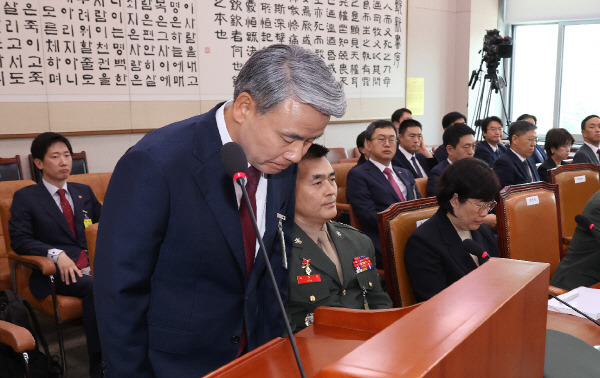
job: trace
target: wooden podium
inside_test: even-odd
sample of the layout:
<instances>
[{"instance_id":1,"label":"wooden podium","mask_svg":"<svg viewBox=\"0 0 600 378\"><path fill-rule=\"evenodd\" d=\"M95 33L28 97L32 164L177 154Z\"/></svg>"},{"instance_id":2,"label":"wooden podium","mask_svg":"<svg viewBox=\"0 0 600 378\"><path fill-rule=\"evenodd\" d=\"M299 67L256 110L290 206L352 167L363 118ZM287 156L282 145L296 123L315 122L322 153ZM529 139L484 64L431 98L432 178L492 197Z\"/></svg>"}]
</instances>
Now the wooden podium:
<instances>
[{"instance_id":1,"label":"wooden podium","mask_svg":"<svg viewBox=\"0 0 600 378\"><path fill-rule=\"evenodd\" d=\"M494 258L489 261L442 292L424 303L406 308L367 311L330 308L319 308L315 313L315 324L295 335L306 374L310 377L439 377L543 377L549 273L548 264ZM206 377L300 377L289 340L278 338L211 373Z\"/></svg>"}]
</instances>

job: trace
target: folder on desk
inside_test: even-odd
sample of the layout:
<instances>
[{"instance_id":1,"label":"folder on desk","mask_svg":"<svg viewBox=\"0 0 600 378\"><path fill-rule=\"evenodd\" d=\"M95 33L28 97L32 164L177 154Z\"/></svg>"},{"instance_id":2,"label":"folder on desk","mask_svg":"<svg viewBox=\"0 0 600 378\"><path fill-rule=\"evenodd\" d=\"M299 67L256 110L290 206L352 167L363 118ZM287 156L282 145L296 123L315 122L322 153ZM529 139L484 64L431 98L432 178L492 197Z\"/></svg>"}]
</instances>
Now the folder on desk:
<instances>
[{"instance_id":1,"label":"folder on desk","mask_svg":"<svg viewBox=\"0 0 600 378\"><path fill-rule=\"evenodd\" d=\"M585 287L579 287L559 296L558 297L572 306L587 314L587 315L596 320L600 319L600 289L596 289ZM581 314L579 314L565 305L553 298L548 301L548 310L583 317Z\"/></svg>"}]
</instances>

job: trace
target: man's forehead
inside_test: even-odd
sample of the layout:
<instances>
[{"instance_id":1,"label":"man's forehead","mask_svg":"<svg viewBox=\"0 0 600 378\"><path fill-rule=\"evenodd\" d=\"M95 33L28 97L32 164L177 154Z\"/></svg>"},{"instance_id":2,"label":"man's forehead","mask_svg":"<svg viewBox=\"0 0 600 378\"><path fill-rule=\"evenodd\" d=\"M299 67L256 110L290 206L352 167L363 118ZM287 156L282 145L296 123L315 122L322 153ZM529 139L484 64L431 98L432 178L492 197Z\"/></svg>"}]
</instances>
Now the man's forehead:
<instances>
[{"instance_id":1,"label":"man's forehead","mask_svg":"<svg viewBox=\"0 0 600 378\"><path fill-rule=\"evenodd\" d=\"M411 126L406 129L406 133L413 134L420 134L422 131L420 127L416 126Z\"/></svg>"},{"instance_id":2,"label":"man's forehead","mask_svg":"<svg viewBox=\"0 0 600 378\"><path fill-rule=\"evenodd\" d=\"M391 126L387 127L379 128L375 129L375 130L373 134L374 136L379 135L394 135L396 134L395 129Z\"/></svg>"},{"instance_id":3,"label":"man's forehead","mask_svg":"<svg viewBox=\"0 0 600 378\"><path fill-rule=\"evenodd\" d=\"M594 117L590 119L586 122L586 126L589 125L600 124L600 118Z\"/></svg>"}]
</instances>

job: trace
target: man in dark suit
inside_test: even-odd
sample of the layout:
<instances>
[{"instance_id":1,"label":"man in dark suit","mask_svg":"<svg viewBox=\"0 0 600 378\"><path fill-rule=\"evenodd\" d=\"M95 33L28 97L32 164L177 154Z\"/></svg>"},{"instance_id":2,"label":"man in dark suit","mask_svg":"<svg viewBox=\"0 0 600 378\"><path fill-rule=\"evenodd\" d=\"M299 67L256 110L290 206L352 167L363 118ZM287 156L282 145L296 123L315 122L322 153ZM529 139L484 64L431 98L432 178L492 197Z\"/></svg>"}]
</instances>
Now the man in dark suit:
<instances>
[{"instance_id":1,"label":"man in dark suit","mask_svg":"<svg viewBox=\"0 0 600 378\"><path fill-rule=\"evenodd\" d=\"M425 144L422 134L422 127L419 121L412 119L407 119L401 123L398 132L399 144L392 161L393 165L409 170L414 178L423 178L427 177L430 170L437 164L437 160L433 156Z\"/></svg>"},{"instance_id":2,"label":"man in dark suit","mask_svg":"<svg viewBox=\"0 0 600 378\"><path fill-rule=\"evenodd\" d=\"M581 286L590 286L600 282L600 232L596 229L590 229L577 225L566 255L560 262L556 270L551 279L550 284L567 290L571 290ZM581 214L590 220L595 225L600 224L600 191L597 191L586 204Z\"/></svg>"},{"instance_id":3,"label":"man in dark suit","mask_svg":"<svg viewBox=\"0 0 600 378\"><path fill-rule=\"evenodd\" d=\"M283 268L283 243L290 255L295 197L296 165L314 140L322 135L331 115L342 116L346 106L344 91L321 58L306 49L290 45L272 45L253 54L240 71L236 79L233 101L219 104L207 113L152 131L123 156L116 166L108 188L98 234L94 278L99 327L109 377L195 377L202 376L282 334L285 324L264 266L271 263L284 304L287 300L289 272ZM252 207L256 206L257 224L270 260L265 260L257 247L258 243L239 186L225 170L220 155L222 145L231 141L241 144L249 163L247 187Z\"/></svg>"},{"instance_id":4,"label":"man in dark suit","mask_svg":"<svg viewBox=\"0 0 600 378\"><path fill-rule=\"evenodd\" d=\"M474 130L464 123L456 123L445 129L443 136L443 144L439 148L444 148L447 152L447 158L439 163L430 171L427 183L427 192L428 196L435 196L436 192L437 184L439 178L447 166L463 158L469 157L473 156L475 147Z\"/></svg>"},{"instance_id":5,"label":"man in dark suit","mask_svg":"<svg viewBox=\"0 0 600 378\"><path fill-rule=\"evenodd\" d=\"M542 146L536 143L534 147L534 151L529 158L535 166L540 164L547 160L547 155ZM527 114L523 114L517 118L517 121L526 121L531 123L537 126L537 118L533 115Z\"/></svg>"},{"instance_id":6,"label":"man in dark suit","mask_svg":"<svg viewBox=\"0 0 600 378\"><path fill-rule=\"evenodd\" d=\"M298 174L296 188L296 208L293 233L293 247L290 261L288 310L293 328L296 332L312 324L313 312L317 307L326 306L360 309L373 309L390 308L392 303L388 295L383 291L375 268L376 260L373 244L369 238L359 231L347 225L330 221L336 214L336 199L337 189L334 170L326 158L328 149L314 143L298 165Z\"/></svg>"},{"instance_id":7,"label":"man in dark suit","mask_svg":"<svg viewBox=\"0 0 600 378\"><path fill-rule=\"evenodd\" d=\"M498 176L502 187L533 182L540 181L536 167L528 158L533 153L535 144L537 143L536 130L536 126L529 122L525 121L516 121L509 126L509 139L511 143L510 149L499 158L495 163L493 168Z\"/></svg>"},{"instance_id":8,"label":"man in dark suit","mask_svg":"<svg viewBox=\"0 0 600 378\"><path fill-rule=\"evenodd\" d=\"M600 141L600 118L596 115L588 115L581 123L581 129L584 143L576 153L573 159L573 163L590 163L600 165L599 149Z\"/></svg>"},{"instance_id":9,"label":"man in dark suit","mask_svg":"<svg viewBox=\"0 0 600 378\"><path fill-rule=\"evenodd\" d=\"M461 123L466 124L466 116L459 112L454 111L446 114L442 119L442 123L443 131L445 131L448 127L457 123ZM438 163L442 162L448 158L448 154L444 145L444 143L436 148L433 155Z\"/></svg>"},{"instance_id":10,"label":"man in dark suit","mask_svg":"<svg viewBox=\"0 0 600 378\"><path fill-rule=\"evenodd\" d=\"M398 130L400 125L403 121L408 119L412 119L412 111L406 108L401 108L394 111L394 112L391 117L391 120L397 130Z\"/></svg>"},{"instance_id":11,"label":"man in dark suit","mask_svg":"<svg viewBox=\"0 0 600 378\"><path fill-rule=\"evenodd\" d=\"M492 167L497 159L509 149L501 142L503 130L502 127L502 122L500 118L495 116L484 118L481 125L482 134L484 139L477 144L474 157L484 161Z\"/></svg>"},{"instance_id":12,"label":"man in dark suit","mask_svg":"<svg viewBox=\"0 0 600 378\"><path fill-rule=\"evenodd\" d=\"M9 232L11 240L11 246L17 254L47 256L57 265L58 271L54 278L57 294L82 298L84 323L90 363L90 377L101 377L101 353L95 314L92 282L88 260L85 227L99 221L101 206L90 187L82 184L66 182L72 167L72 148L67 138L57 133L47 132L36 137L32 142L31 151L35 164L42 172L42 180L36 185L32 185L21 189L14 194L9 222ZM30 280L30 290L36 298L41 299L51 294L51 281L38 270L33 270Z\"/></svg>"},{"instance_id":13,"label":"man in dark suit","mask_svg":"<svg viewBox=\"0 0 600 378\"><path fill-rule=\"evenodd\" d=\"M397 137L396 130L391 122L382 120L371 123L366 129L366 146L370 153L370 160L361 165L353 167L349 172L347 177L346 196L348 203L352 206L352 210L357 216L364 231L371 239L375 248L378 268L382 268L382 262L377 219L377 213L384 210L390 205L394 203L417 198L421 198L412 175L408 170L393 166L392 159L396 150Z\"/></svg>"}]
</instances>

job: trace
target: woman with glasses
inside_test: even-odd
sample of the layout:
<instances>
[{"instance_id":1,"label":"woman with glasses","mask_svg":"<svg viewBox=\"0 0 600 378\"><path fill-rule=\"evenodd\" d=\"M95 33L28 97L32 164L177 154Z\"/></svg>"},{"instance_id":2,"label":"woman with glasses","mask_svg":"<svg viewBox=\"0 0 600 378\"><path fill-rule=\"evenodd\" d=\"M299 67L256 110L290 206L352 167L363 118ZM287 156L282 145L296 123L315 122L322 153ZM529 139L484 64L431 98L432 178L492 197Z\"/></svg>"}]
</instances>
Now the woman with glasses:
<instances>
[{"instance_id":1,"label":"woman with glasses","mask_svg":"<svg viewBox=\"0 0 600 378\"><path fill-rule=\"evenodd\" d=\"M549 170L561 165L566 164L565 160L568 158L570 151L572 145L575 141L572 135L564 128L553 128L548 131L546 135L544 148L546 151L548 158L538 167L538 171L541 181L548 181L549 174L548 173Z\"/></svg>"},{"instance_id":2,"label":"woman with glasses","mask_svg":"<svg viewBox=\"0 0 600 378\"><path fill-rule=\"evenodd\" d=\"M405 265L417 301L421 302L430 298L478 267L484 260L479 256L470 254L463 246L463 240L472 239L490 256L499 257L496 239L491 229L483 223L496 204L495 200L500 189L499 179L487 163L475 158L464 158L449 166L440 177L438 184L437 200L440 206L437 212L428 220L416 229L408 240L405 250Z\"/></svg>"}]
</instances>

